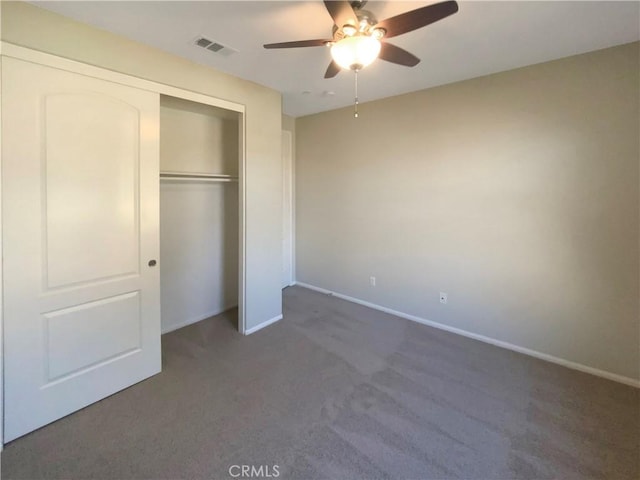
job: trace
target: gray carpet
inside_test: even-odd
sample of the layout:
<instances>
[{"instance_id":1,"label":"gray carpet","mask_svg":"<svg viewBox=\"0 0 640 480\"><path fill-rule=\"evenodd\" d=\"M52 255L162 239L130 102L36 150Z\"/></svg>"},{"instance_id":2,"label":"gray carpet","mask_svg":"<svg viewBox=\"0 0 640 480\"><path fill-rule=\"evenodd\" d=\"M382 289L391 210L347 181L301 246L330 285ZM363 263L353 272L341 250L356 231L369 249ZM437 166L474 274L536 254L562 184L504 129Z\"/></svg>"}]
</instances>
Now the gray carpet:
<instances>
[{"instance_id":1,"label":"gray carpet","mask_svg":"<svg viewBox=\"0 0 640 480\"><path fill-rule=\"evenodd\" d=\"M4 479L225 479L232 465L250 465L283 479L509 479L586 478L619 479L640 477L640 395L638 390L414 323L295 286L284 291L284 320L246 338L234 331L234 311L163 336L163 373L7 445L2 455L2 474Z\"/></svg>"}]
</instances>

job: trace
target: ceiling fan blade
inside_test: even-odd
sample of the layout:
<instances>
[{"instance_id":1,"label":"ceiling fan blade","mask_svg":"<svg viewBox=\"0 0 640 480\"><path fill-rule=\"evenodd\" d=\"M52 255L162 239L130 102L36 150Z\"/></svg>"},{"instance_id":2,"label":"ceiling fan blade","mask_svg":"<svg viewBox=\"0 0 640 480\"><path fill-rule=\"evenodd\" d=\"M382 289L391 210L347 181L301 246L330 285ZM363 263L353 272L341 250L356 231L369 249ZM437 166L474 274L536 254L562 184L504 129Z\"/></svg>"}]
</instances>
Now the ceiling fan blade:
<instances>
[{"instance_id":1,"label":"ceiling fan blade","mask_svg":"<svg viewBox=\"0 0 640 480\"><path fill-rule=\"evenodd\" d=\"M392 44L382 41L379 56L380 59L393 63L405 66L412 67L417 65L421 60L409 52Z\"/></svg>"},{"instance_id":2,"label":"ceiling fan blade","mask_svg":"<svg viewBox=\"0 0 640 480\"><path fill-rule=\"evenodd\" d=\"M454 0L450 0L430 5L398 15L384 20L378 23L376 27L384 28L386 31L385 38L389 38L403 34L420 28L435 22L455 13L458 11L458 3Z\"/></svg>"},{"instance_id":3,"label":"ceiling fan blade","mask_svg":"<svg viewBox=\"0 0 640 480\"><path fill-rule=\"evenodd\" d=\"M317 39L315 40L310 40L296 41L266 44L264 46L265 49L289 48L308 47L324 46L332 40L325 40Z\"/></svg>"},{"instance_id":4,"label":"ceiling fan blade","mask_svg":"<svg viewBox=\"0 0 640 480\"><path fill-rule=\"evenodd\" d=\"M358 25L357 17L349 1L343 0L336 1L334 0L324 0L325 7L332 18L336 26L339 28L346 24Z\"/></svg>"},{"instance_id":5,"label":"ceiling fan blade","mask_svg":"<svg viewBox=\"0 0 640 480\"><path fill-rule=\"evenodd\" d=\"M335 61L332 61L329 65L325 73L324 78L326 79L335 77L340 71L341 68L339 66Z\"/></svg>"}]
</instances>

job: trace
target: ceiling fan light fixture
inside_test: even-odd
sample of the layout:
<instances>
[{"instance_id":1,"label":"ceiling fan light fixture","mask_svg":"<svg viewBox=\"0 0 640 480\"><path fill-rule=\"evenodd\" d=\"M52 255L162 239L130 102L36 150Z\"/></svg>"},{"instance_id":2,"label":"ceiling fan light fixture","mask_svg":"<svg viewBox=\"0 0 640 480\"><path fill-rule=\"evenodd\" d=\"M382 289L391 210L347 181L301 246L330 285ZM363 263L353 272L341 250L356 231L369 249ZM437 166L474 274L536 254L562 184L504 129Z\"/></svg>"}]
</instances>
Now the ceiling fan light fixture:
<instances>
[{"instance_id":1,"label":"ceiling fan light fixture","mask_svg":"<svg viewBox=\"0 0 640 480\"><path fill-rule=\"evenodd\" d=\"M380 51L381 45L379 40L371 36L365 35L358 35L356 36L346 37L335 43L331 48L331 54L334 61L343 69L360 70L372 63L378 56Z\"/></svg>"}]
</instances>

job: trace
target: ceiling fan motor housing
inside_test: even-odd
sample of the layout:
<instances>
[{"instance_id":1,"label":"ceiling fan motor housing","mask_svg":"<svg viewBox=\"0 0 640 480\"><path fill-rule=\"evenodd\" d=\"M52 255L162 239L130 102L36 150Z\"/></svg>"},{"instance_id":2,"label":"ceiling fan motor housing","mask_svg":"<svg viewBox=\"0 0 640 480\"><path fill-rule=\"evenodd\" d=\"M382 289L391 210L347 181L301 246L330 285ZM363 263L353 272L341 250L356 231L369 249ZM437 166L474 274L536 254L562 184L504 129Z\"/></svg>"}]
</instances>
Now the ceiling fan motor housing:
<instances>
[{"instance_id":1,"label":"ceiling fan motor housing","mask_svg":"<svg viewBox=\"0 0 640 480\"><path fill-rule=\"evenodd\" d=\"M352 7L354 10L358 10L362 9L367 2L369 0L352 0L349 2Z\"/></svg>"},{"instance_id":2,"label":"ceiling fan motor housing","mask_svg":"<svg viewBox=\"0 0 640 480\"><path fill-rule=\"evenodd\" d=\"M337 42L348 36L352 36L357 33L369 35L373 33L373 27L378 23L376 18L372 12L365 10L356 10L356 15L358 24L354 25L349 24L343 25L334 25L332 31L333 41ZM345 27L352 26L355 32L351 34L345 33Z\"/></svg>"}]
</instances>

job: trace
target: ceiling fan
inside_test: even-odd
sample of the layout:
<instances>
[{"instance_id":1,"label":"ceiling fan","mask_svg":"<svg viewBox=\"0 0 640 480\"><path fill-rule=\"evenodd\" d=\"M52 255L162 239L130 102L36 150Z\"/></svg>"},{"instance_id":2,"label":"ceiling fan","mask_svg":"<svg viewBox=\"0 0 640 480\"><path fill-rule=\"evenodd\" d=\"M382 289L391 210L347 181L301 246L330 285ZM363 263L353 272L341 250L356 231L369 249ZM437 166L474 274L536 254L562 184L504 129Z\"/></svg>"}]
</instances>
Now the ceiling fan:
<instances>
[{"instance_id":1,"label":"ceiling fan","mask_svg":"<svg viewBox=\"0 0 640 480\"><path fill-rule=\"evenodd\" d=\"M372 12L362 9L367 0L354 1L340 0L324 0L324 4L334 23L332 39L318 39L265 44L263 48L270 49L326 46L330 47L332 59L323 78L334 78L342 68L358 71L370 64L377 58L400 65L414 67L421 60L409 52L386 41L388 39L421 28L458 12L458 3L454 0L450 0L430 5L400 14L378 22Z\"/></svg>"}]
</instances>

